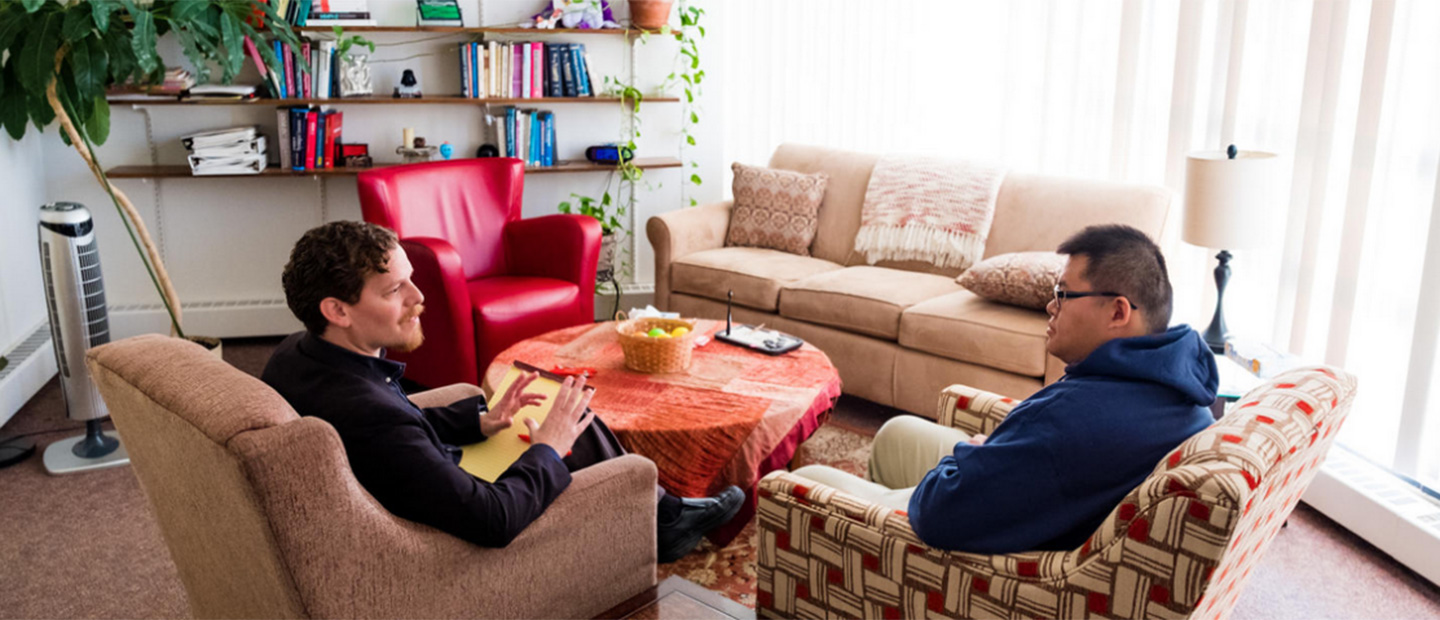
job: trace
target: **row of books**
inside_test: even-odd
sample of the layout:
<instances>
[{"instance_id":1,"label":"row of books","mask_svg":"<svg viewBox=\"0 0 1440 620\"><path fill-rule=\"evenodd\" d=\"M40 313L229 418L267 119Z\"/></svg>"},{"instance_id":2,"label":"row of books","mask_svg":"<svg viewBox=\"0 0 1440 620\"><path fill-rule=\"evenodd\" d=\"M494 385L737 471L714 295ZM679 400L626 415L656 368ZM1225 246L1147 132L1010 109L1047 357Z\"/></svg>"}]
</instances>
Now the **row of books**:
<instances>
[{"instance_id":1,"label":"row of books","mask_svg":"<svg viewBox=\"0 0 1440 620\"><path fill-rule=\"evenodd\" d=\"M527 166L547 167L556 165L558 161L555 156L556 134L554 114L548 110L521 109L511 106L506 106L501 113L495 115L492 125L495 129L495 139L503 156L522 159Z\"/></svg>"},{"instance_id":2,"label":"row of books","mask_svg":"<svg viewBox=\"0 0 1440 620\"><path fill-rule=\"evenodd\" d=\"M280 165L282 169L298 171L333 168L341 161L343 117L343 112L316 106L297 106L277 110L278 147L280 151Z\"/></svg>"},{"instance_id":3,"label":"row of books","mask_svg":"<svg viewBox=\"0 0 1440 620\"><path fill-rule=\"evenodd\" d=\"M191 153L187 158L194 176L246 174L258 174L267 168L266 138L253 126L209 131L182 137L182 145Z\"/></svg>"},{"instance_id":4,"label":"row of books","mask_svg":"<svg viewBox=\"0 0 1440 620\"><path fill-rule=\"evenodd\" d=\"M275 4L276 13L292 26L302 27L307 26L371 26L375 25L368 7L368 0L266 0Z\"/></svg>"},{"instance_id":5,"label":"row of books","mask_svg":"<svg viewBox=\"0 0 1440 620\"><path fill-rule=\"evenodd\" d=\"M254 43L247 38L244 45L270 90L271 97L280 99L311 98L327 99L340 96L339 79L339 58L335 40L314 41L302 38L299 49L295 49L276 39L269 44L281 64L279 71L269 71L264 64Z\"/></svg>"},{"instance_id":6,"label":"row of books","mask_svg":"<svg viewBox=\"0 0 1440 620\"><path fill-rule=\"evenodd\" d=\"M596 95L589 68L584 44L529 42L502 43L491 41L484 43L469 43L460 46L462 95L471 98L534 98L557 97L590 97Z\"/></svg>"}]
</instances>

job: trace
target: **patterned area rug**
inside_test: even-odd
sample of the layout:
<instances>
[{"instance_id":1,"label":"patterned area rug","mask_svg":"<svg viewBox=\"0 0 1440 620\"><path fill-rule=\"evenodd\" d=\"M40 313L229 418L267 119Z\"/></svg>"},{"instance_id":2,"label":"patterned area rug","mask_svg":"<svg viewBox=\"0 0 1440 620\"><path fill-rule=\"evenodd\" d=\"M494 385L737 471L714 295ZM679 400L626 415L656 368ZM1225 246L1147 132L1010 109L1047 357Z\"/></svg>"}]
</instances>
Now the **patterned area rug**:
<instances>
[{"instance_id":1,"label":"patterned area rug","mask_svg":"<svg viewBox=\"0 0 1440 620\"><path fill-rule=\"evenodd\" d=\"M694 552L674 563L658 566L657 578L662 581L672 575L677 575L726 596L735 601L753 608L756 602L756 525L753 519L727 547L719 548L706 538ZM798 448L793 464L797 467L814 464L828 465L863 477L867 466L873 436L832 423L820 428Z\"/></svg>"}]
</instances>

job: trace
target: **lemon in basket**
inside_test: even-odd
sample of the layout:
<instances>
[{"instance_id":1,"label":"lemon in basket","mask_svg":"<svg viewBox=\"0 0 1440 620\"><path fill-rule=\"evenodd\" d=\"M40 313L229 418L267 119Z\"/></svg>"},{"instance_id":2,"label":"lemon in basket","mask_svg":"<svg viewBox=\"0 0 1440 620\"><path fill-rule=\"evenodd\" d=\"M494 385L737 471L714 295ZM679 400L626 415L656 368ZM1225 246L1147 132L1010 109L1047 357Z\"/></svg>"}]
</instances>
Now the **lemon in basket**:
<instances>
[{"instance_id":1,"label":"lemon in basket","mask_svg":"<svg viewBox=\"0 0 1440 620\"><path fill-rule=\"evenodd\" d=\"M677 338L682 337L690 333L690 329L684 326L680 326L673 329L670 333L671 336Z\"/></svg>"}]
</instances>

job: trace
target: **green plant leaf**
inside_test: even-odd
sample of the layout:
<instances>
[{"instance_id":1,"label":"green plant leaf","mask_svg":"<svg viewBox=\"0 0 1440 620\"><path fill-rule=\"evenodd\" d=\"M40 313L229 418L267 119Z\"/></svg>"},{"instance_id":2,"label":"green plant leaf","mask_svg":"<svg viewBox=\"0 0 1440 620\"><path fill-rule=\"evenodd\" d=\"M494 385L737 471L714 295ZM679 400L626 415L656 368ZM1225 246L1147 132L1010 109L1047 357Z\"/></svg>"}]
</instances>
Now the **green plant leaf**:
<instances>
[{"instance_id":1,"label":"green plant leaf","mask_svg":"<svg viewBox=\"0 0 1440 620\"><path fill-rule=\"evenodd\" d=\"M687 143L691 146L695 146L696 145L696 141L694 137L695 136L687 135L686 138Z\"/></svg>"},{"instance_id":2,"label":"green plant leaf","mask_svg":"<svg viewBox=\"0 0 1440 620\"><path fill-rule=\"evenodd\" d=\"M171 15L170 19L173 23L180 24L185 24L194 20L202 13L212 5L208 2L203 2L192 0L183 0L175 3L175 7Z\"/></svg>"},{"instance_id":3,"label":"green plant leaf","mask_svg":"<svg viewBox=\"0 0 1440 620\"><path fill-rule=\"evenodd\" d=\"M690 177L691 182L697 186L702 184L702 178L697 174L692 174Z\"/></svg>"},{"instance_id":4,"label":"green plant leaf","mask_svg":"<svg viewBox=\"0 0 1440 620\"><path fill-rule=\"evenodd\" d=\"M691 111L690 116L690 122L693 124L699 124L699 118L696 112Z\"/></svg>"},{"instance_id":5,"label":"green plant leaf","mask_svg":"<svg viewBox=\"0 0 1440 620\"><path fill-rule=\"evenodd\" d=\"M241 69L245 54L243 48L243 37L238 24L230 15L222 13L220 18L222 39L227 53L228 62L225 82L228 83Z\"/></svg>"},{"instance_id":6,"label":"green plant leaf","mask_svg":"<svg viewBox=\"0 0 1440 620\"><path fill-rule=\"evenodd\" d=\"M29 91L42 93L54 74L55 56L60 43L58 32L61 21L60 14L50 13L38 18L38 25L30 29L23 44L18 60L20 83Z\"/></svg>"},{"instance_id":7,"label":"green plant leaf","mask_svg":"<svg viewBox=\"0 0 1440 620\"><path fill-rule=\"evenodd\" d=\"M112 0L90 0L89 5L91 9L92 17L96 28L103 33L109 30L109 25L111 14L120 6Z\"/></svg>"},{"instance_id":8,"label":"green plant leaf","mask_svg":"<svg viewBox=\"0 0 1440 620\"><path fill-rule=\"evenodd\" d=\"M135 71L136 67L133 48L130 43L130 33L124 26L120 25L119 20L113 20L111 29L102 41L110 60L110 72L111 80L116 83L127 83Z\"/></svg>"},{"instance_id":9,"label":"green plant leaf","mask_svg":"<svg viewBox=\"0 0 1440 620\"><path fill-rule=\"evenodd\" d=\"M22 0L22 3L27 13L34 13L42 7L47 0Z\"/></svg>"},{"instance_id":10,"label":"green plant leaf","mask_svg":"<svg viewBox=\"0 0 1440 620\"><path fill-rule=\"evenodd\" d=\"M77 96L89 99L102 89L104 76L102 66L97 74L95 59L91 56L94 50L89 41L82 41L75 44L67 55L68 64L73 73Z\"/></svg>"},{"instance_id":11,"label":"green plant leaf","mask_svg":"<svg viewBox=\"0 0 1440 620\"><path fill-rule=\"evenodd\" d=\"M11 138L18 141L24 136L29 116L27 108L26 96L15 74L13 66L6 66L0 72L0 78L5 84L4 90L5 94L0 96L0 121Z\"/></svg>"},{"instance_id":12,"label":"green plant leaf","mask_svg":"<svg viewBox=\"0 0 1440 620\"><path fill-rule=\"evenodd\" d=\"M42 128L47 126L55 119L55 112L42 92L36 96L26 96L26 106L30 117L37 128Z\"/></svg>"},{"instance_id":13,"label":"green plant leaf","mask_svg":"<svg viewBox=\"0 0 1440 620\"><path fill-rule=\"evenodd\" d=\"M16 41L20 40L19 36L30 24L30 18L17 14L13 14L3 15L4 19L0 21L0 55ZM4 11L1 7L0 11Z\"/></svg>"},{"instance_id":14,"label":"green plant leaf","mask_svg":"<svg viewBox=\"0 0 1440 620\"><path fill-rule=\"evenodd\" d=\"M78 41L88 35L93 27L93 21L91 12L86 10L83 6L73 6L65 11L62 31L62 35L65 41L70 42Z\"/></svg>"},{"instance_id":15,"label":"green plant leaf","mask_svg":"<svg viewBox=\"0 0 1440 620\"><path fill-rule=\"evenodd\" d=\"M110 130L110 105L102 92L94 98L93 108L86 126L89 139L96 145L103 145L108 138Z\"/></svg>"},{"instance_id":16,"label":"green plant leaf","mask_svg":"<svg viewBox=\"0 0 1440 620\"><path fill-rule=\"evenodd\" d=\"M687 99L687 103L694 103L694 98L691 89L688 88L684 91Z\"/></svg>"},{"instance_id":17,"label":"green plant leaf","mask_svg":"<svg viewBox=\"0 0 1440 620\"><path fill-rule=\"evenodd\" d=\"M147 75L155 71L160 63L156 55L157 34L153 15L148 11L140 10L134 14L134 26L131 43L139 69Z\"/></svg>"}]
</instances>

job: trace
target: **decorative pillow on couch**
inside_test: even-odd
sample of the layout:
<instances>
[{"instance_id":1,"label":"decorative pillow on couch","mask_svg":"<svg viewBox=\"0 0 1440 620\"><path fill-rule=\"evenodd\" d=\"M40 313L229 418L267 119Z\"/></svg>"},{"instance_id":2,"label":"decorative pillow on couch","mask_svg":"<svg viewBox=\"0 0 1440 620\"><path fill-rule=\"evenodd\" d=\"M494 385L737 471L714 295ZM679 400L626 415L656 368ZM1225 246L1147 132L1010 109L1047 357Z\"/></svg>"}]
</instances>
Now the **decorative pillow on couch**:
<instances>
[{"instance_id":1,"label":"decorative pillow on couch","mask_svg":"<svg viewBox=\"0 0 1440 620\"><path fill-rule=\"evenodd\" d=\"M1054 288L1066 265L1067 257L1054 252L1019 252L994 256L974 266L957 277L957 283L979 296L991 301L1035 309L1043 310L1054 296Z\"/></svg>"},{"instance_id":2,"label":"decorative pillow on couch","mask_svg":"<svg viewBox=\"0 0 1440 620\"><path fill-rule=\"evenodd\" d=\"M768 248L809 257L809 247L814 239L818 224L818 213L828 179L826 174L809 174L751 166L736 163L732 165L734 203L725 245Z\"/></svg>"}]
</instances>

